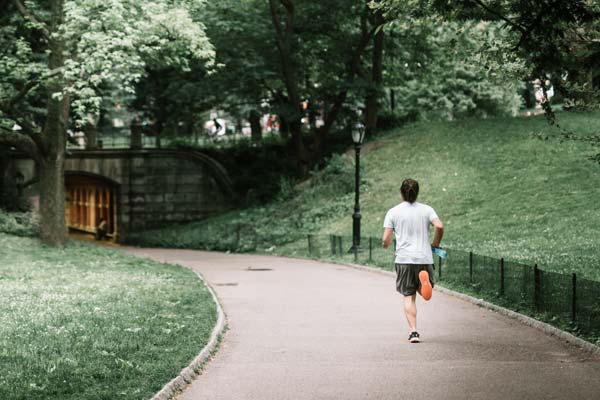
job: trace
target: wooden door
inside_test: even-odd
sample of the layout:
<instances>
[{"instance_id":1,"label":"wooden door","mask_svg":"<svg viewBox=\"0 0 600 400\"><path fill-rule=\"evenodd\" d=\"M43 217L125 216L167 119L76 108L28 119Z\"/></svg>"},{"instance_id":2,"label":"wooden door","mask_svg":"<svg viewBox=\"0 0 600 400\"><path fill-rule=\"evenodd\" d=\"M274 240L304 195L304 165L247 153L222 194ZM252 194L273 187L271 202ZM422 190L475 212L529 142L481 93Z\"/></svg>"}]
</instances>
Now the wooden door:
<instances>
[{"instance_id":1,"label":"wooden door","mask_svg":"<svg viewBox=\"0 0 600 400\"><path fill-rule=\"evenodd\" d=\"M68 176L66 179L66 216L67 226L71 229L96 234L97 227L102 219L106 220L107 224L107 231L109 236L114 237L117 232L117 211L116 190L114 186L109 183L99 179L85 176Z\"/></svg>"}]
</instances>

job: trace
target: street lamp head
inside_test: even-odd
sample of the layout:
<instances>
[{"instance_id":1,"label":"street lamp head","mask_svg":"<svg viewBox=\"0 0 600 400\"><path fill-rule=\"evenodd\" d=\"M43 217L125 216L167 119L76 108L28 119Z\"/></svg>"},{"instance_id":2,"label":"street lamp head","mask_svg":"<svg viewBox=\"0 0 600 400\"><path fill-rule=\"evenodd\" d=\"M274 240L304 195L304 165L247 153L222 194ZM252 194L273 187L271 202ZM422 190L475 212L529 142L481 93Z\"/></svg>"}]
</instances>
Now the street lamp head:
<instances>
[{"instance_id":1,"label":"street lamp head","mask_svg":"<svg viewBox=\"0 0 600 400\"><path fill-rule=\"evenodd\" d=\"M365 134L365 128L364 123L360 122L356 124L355 128L352 132L352 139L355 144L360 144L363 142Z\"/></svg>"}]
</instances>

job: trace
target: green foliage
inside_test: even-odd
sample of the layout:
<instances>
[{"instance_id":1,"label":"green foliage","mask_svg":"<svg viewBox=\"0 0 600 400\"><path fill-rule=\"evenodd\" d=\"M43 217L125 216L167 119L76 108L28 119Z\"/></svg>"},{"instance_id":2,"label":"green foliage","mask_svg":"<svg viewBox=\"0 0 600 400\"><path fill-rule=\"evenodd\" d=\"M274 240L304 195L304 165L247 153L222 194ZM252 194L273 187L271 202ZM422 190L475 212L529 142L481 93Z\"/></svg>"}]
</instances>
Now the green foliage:
<instances>
[{"instance_id":1,"label":"green foliage","mask_svg":"<svg viewBox=\"0 0 600 400\"><path fill-rule=\"evenodd\" d=\"M334 154L327 162L326 166L321 170L315 168L311 174L310 185L314 188L318 188L321 193L329 192L333 195L344 195L354 190L354 166L352 161L347 155Z\"/></svg>"},{"instance_id":2,"label":"green foliage","mask_svg":"<svg viewBox=\"0 0 600 400\"><path fill-rule=\"evenodd\" d=\"M433 18L408 20L390 23L387 29L394 41L390 41L394 51L388 55L386 74L396 96L396 113L399 119L410 120L417 116L424 117L428 116L449 119L472 117L484 117L498 115L516 115L521 105L519 81L500 70L489 71L485 64L486 55L498 43L507 43L507 33L496 24L467 22L460 23L448 22Z\"/></svg>"},{"instance_id":3,"label":"green foliage","mask_svg":"<svg viewBox=\"0 0 600 400\"><path fill-rule=\"evenodd\" d=\"M224 166L232 179L234 188L239 197L247 204L269 201L276 197L280 190L279 184L281 179L290 179L294 174L294 164L290 147L286 144L276 141L259 146L247 141L229 148L203 148L202 152L214 158Z\"/></svg>"},{"instance_id":4,"label":"green foliage","mask_svg":"<svg viewBox=\"0 0 600 400\"><path fill-rule=\"evenodd\" d=\"M177 148L200 151L219 161L228 172L232 180L235 191L245 206L264 203L275 199L281 194L282 182L286 182L286 190L293 190L291 185L297 178L291 145L283 140L279 136L268 135L259 143L255 143L248 138L233 142L225 141L218 143L195 145L182 138L172 141L170 146ZM344 151L350 141L350 135L343 131L336 131L327 137L323 145L323 152L325 158L337 152ZM313 174L319 174L319 169L315 167ZM342 162L334 159L337 164Z\"/></svg>"},{"instance_id":5,"label":"green foliage","mask_svg":"<svg viewBox=\"0 0 600 400\"><path fill-rule=\"evenodd\" d=\"M216 308L209 291L191 270L177 266L158 263L124 254L120 252L80 243L70 243L62 250L41 245L38 240L12 236L0 233L0 322L0 345L3 361L0 365L0 399L83 400L105 398L148 399L161 389L163 385L176 376L207 343L216 320Z\"/></svg>"},{"instance_id":6,"label":"green foliage","mask_svg":"<svg viewBox=\"0 0 600 400\"><path fill-rule=\"evenodd\" d=\"M280 177L279 190L276 200L280 202L283 202L293 197L297 193L295 185L296 185L295 181L288 177Z\"/></svg>"},{"instance_id":7,"label":"green foliage","mask_svg":"<svg viewBox=\"0 0 600 400\"><path fill-rule=\"evenodd\" d=\"M294 242L309 232L319 229L322 223L349 210L352 203L353 178L354 174L353 164L347 156L334 155L323 170L314 170L309 180L292 188L289 180L285 185L287 191L297 193L295 197L280 196L278 200L262 206L256 206L240 211L233 212L201 222L175 226L163 229L135 233L127 236L128 243L145 246L158 246L180 248L188 248L227 251L272 251L279 246ZM321 203L325 197L329 201Z\"/></svg>"},{"instance_id":8,"label":"green foliage","mask_svg":"<svg viewBox=\"0 0 600 400\"><path fill-rule=\"evenodd\" d=\"M71 112L77 127L89 123L89 117L99 114L103 97L116 93L133 93L134 84L145 75L147 67L160 65L188 70L192 59L210 66L214 59L214 50L205 33L203 24L193 21L187 4L158 0L141 2L114 0L99 2L95 0L65 1L64 12L64 22L57 31L50 33L60 39L65 46L65 67L51 72L48 68L46 47L40 45L35 30L13 10L2 17L3 23L0 32L0 47L4 48L0 66L0 99L5 100L12 98L27 81L38 82L35 91L30 92L18 113L1 114L3 125L10 128L9 124L24 116L42 123L45 111L39 96L50 82L62 79L66 83L63 92L51 93L55 99L69 94L71 102ZM44 5L30 2L35 11L43 15L48 14Z\"/></svg>"},{"instance_id":9,"label":"green foliage","mask_svg":"<svg viewBox=\"0 0 600 400\"><path fill-rule=\"evenodd\" d=\"M378 129L383 131L387 131L395 128L399 128L403 126L408 123L414 122L419 119L421 110L414 108L409 112L404 111L402 114L396 110L393 111L387 108L381 111L378 116L377 125Z\"/></svg>"},{"instance_id":10,"label":"green foliage","mask_svg":"<svg viewBox=\"0 0 600 400\"><path fill-rule=\"evenodd\" d=\"M17 236L28 237L33 237L38 235L39 229L39 222L33 212L7 212L0 208L0 232Z\"/></svg>"},{"instance_id":11,"label":"green foliage","mask_svg":"<svg viewBox=\"0 0 600 400\"><path fill-rule=\"evenodd\" d=\"M482 255L537 263L548 270L564 272L578 272L593 279L600 279L596 228L600 221L597 205L598 188L595 180L590 179L590 170L598 167L580 156L587 148L585 144L576 142L558 143L559 132L544 121L543 117L524 118L491 118L483 121L471 120L414 124L381 136L363 146L361 206L363 236L379 237L385 212L400 200L398 187L402 179L411 176L421 183L420 200L433 206L446 225L444 244L455 249L471 250ZM211 237L214 242L232 240L235 225L245 226L246 235L242 235L245 250L265 251L276 245L271 251L291 255L296 249L294 240L305 240L305 233L350 235L353 202L352 163L343 168L344 160L340 158L308 180L297 185L297 196L289 200L232 212L216 218L192 224L141 233L135 243L162 246L176 246L183 241L192 248L212 248L203 244L203 237ZM567 127L590 133L598 130L598 116L594 113L560 113ZM230 245L220 249L236 250L237 246ZM544 141L537 140L538 133L549 139ZM168 233L170 238L161 240Z\"/></svg>"},{"instance_id":12,"label":"green foliage","mask_svg":"<svg viewBox=\"0 0 600 400\"><path fill-rule=\"evenodd\" d=\"M371 2L371 7L382 9L390 20L397 19L403 22L409 15L436 15L447 21L457 21L461 24L479 21L500 23L507 33L506 40L494 41L486 52L485 63L489 71L500 71L526 81L538 80L547 89L551 83L558 97L562 99L566 107L581 110L598 110L600 104L598 64L600 59L600 2L587 0L564 1L560 0L538 1L502 0L492 2L457 0L380 0ZM561 122L557 120L550 102L545 100L542 105L549 122L562 128L564 138L582 140L581 133L563 129ZM600 134L594 133L592 143L600 141ZM595 158L600 159L598 153Z\"/></svg>"}]
</instances>

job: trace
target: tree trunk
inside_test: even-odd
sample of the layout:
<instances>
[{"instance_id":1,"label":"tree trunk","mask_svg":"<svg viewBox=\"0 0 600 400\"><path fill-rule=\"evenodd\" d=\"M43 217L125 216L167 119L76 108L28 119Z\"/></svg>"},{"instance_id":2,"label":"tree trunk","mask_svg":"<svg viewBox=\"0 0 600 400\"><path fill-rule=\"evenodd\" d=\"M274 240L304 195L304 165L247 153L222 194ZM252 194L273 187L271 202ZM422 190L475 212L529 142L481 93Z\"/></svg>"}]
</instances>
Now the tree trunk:
<instances>
[{"instance_id":1,"label":"tree trunk","mask_svg":"<svg viewBox=\"0 0 600 400\"><path fill-rule=\"evenodd\" d=\"M248 119L250 123L251 129L251 137L252 141L259 142L262 138L262 128L260 124L260 115L258 111L254 110L253 110L249 112Z\"/></svg>"},{"instance_id":2,"label":"tree trunk","mask_svg":"<svg viewBox=\"0 0 600 400\"><path fill-rule=\"evenodd\" d=\"M292 38L294 34L294 4L292 0L269 0L272 21L275 29L275 38L280 58L282 77L287 91L286 103L289 113L287 118L296 160L297 164L297 174L301 177L306 177L308 173L309 169L307 149L304 145L302 134L302 125L301 120L303 112L300 102L300 98L298 88L298 83L292 56ZM283 25L279 17L278 6L276 3L280 3L286 11L286 21Z\"/></svg>"},{"instance_id":3,"label":"tree trunk","mask_svg":"<svg viewBox=\"0 0 600 400\"><path fill-rule=\"evenodd\" d=\"M372 71L371 84L367 92L366 100L365 119L366 135L371 136L376 133L376 129L379 105L378 102L382 80L383 62L383 54L384 32L383 28L384 18L380 11L376 11L374 18L374 23L375 27L381 27L375 36L372 58Z\"/></svg>"},{"instance_id":4,"label":"tree trunk","mask_svg":"<svg viewBox=\"0 0 600 400\"><path fill-rule=\"evenodd\" d=\"M292 138L292 143L296 154L297 170L298 176L303 178L308 176L308 173L310 169L310 163L309 156L306 151L306 146L304 145L302 133L302 124L300 120L296 119L288 123L289 128Z\"/></svg>"},{"instance_id":5,"label":"tree trunk","mask_svg":"<svg viewBox=\"0 0 600 400\"><path fill-rule=\"evenodd\" d=\"M57 77L50 82L48 86L47 115L43 131L46 147L42 154L38 167L39 172L40 200L40 233L41 239L44 243L55 246L62 246L66 241L67 234L65 216L65 200L64 169L67 121L69 110L69 97L64 92L64 82L62 77ZM49 60L49 66L51 70L61 68L64 64L64 40L58 35L51 35L49 42L50 55ZM52 4L52 13L51 32L57 32L64 19L64 0L55 0ZM64 93L61 98L53 98L53 93Z\"/></svg>"},{"instance_id":6,"label":"tree trunk","mask_svg":"<svg viewBox=\"0 0 600 400\"><path fill-rule=\"evenodd\" d=\"M289 125L286 119L280 115L278 115L279 123L279 132L282 138L286 140L289 139L290 134Z\"/></svg>"},{"instance_id":7,"label":"tree trunk","mask_svg":"<svg viewBox=\"0 0 600 400\"><path fill-rule=\"evenodd\" d=\"M235 131L237 135L242 135L243 133L243 121L241 117L237 117L236 119L235 126Z\"/></svg>"},{"instance_id":8,"label":"tree trunk","mask_svg":"<svg viewBox=\"0 0 600 400\"><path fill-rule=\"evenodd\" d=\"M5 194L5 174L9 164L8 153L0 149L0 207L5 206L5 204L2 204L2 201L5 200L6 195Z\"/></svg>"},{"instance_id":9,"label":"tree trunk","mask_svg":"<svg viewBox=\"0 0 600 400\"><path fill-rule=\"evenodd\" d=\"M40 206L40 233L42 241L48 245L59 246L65 245L67 230L65 219L65 197L64 174L64 151L55 154L45 159L44 164L40 166L39 170Z\"/></svg>"}]
</instances>

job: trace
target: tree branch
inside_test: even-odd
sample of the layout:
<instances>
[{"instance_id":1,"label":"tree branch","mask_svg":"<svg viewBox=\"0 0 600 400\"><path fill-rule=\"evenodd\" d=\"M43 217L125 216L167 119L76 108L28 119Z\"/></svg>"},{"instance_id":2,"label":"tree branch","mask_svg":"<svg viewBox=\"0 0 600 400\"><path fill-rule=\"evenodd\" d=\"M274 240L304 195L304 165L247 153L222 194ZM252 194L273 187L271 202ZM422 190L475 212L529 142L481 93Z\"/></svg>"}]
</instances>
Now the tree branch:
<instances>
[{"instance_id":1,"label":"tree branch","mask_svg":"<svg viewBox=\"0 0 600 400\"><path fill-rule=\"evenodd\" d=\"M23 17L23 18L27 20L38 27L41 32L42 32L46 39L49 39L50 35L50 32L45 23L41 22L20 0L12 0L13 5L16 7L19 12Z\"/></svg>"},{"instance_id":2,"label":"tree branch","mask_svg":"<svg viewBox=\"0 0 600 400\"><path fill-rule=\"evenodd\" d=\"M32 80L27 82L15 96L8 100L0 102L0 110L11 110L20 102L24 99L28 92L40 83L36 80Z\"/></svg>"},{"instance_id":3,"label":"tree branch","mask_svg":"<svg viewBox=\"0 0 600 400\"><path fill-rule=\"evenodd\" d=\"M274 0L269 0L270 9L273 22L276 32L276 44L280 51L284 50L283 49L283 34L279 17Z\"/></svg>"},{"instance_id":4,"label":"tree branch","mask_svg":"<svg viewBox=\"0 0 600 400\"><path fill-rule=\"evenodd\" d=\"M361 36L349 61L347 64L347 74L346 79L347 85L336 95L333 103L325 117L324 125L317 130L317 135L322 136L326 135L335 121L347 96L349 86L354 80L355 76L359 73L362 56L368 44L375 34L377 27L376 26L369 30L366 25L366 16L361 16Z\"/></svg>"},{"instance_id":5,"label":"tree branch","mask_svg":"<svg viewBox=\"0 0 600 400\"><path fill-rule=\"evenodd\" d=\"M286 25L285 44L288 50L290 49L290 44L293 33L294 6L292 0L280 0L286 10L287 17L286 21Z\"/></svg>"},{"instance_id":6,"label":"tree branch","mask_svg":"<svg viewBox=\"0 0 600 400\"><path fill-rule=\"evenodd\" d=\"M526 29L522 26L509 19L509 18L496 11L482 1L480 0L470 0L478 5L486 11L491 14L505 22L511 26L519 30L522 34L526 34Z\"/></svg>"},{"instance_id":7,"label":"tree branch","mask_svg":"<svg viewBox=\"0 0 600 400\"><path fill-rule=\"evenodd\" d=\"M523 32L522 31L521 37L518 43L514 46L513 51L515 51L519 49L522 45L529 37L533 32L537 26L541 24L544 14L540 12L533 23Z\"/></svg>"},{"instance_id":8,"label":"tree branch","mask_svg":"<svg viewBox=\"0 0 600 400\"><path fill-rule=\"evenodd\" d=\"M6 129L7 128L0 127L0 145L7 146L11 146L16 148L26 153L33 158L36 163L41 163L41 156L37 146L33 139L30 136Z\"/></svg>"},{"instance_id":9,"label":"tree branch","mask_svg":"<svg viewBox=\"0 0 600 400\"><path fill-rule=\"evenodd\" d=\"M21 112L16 107L24 98L30 90L37 86L38 81L33 80L26 83L23 87L13 98L0 102L0 110L19 125L22 129L19 135L30 137L33 142L37 145L38 151L40 154L44 152L45 147L41 136L38 129L36 129L35 125L29 122L26 116Z\"/></svg>"}]
</instances>

